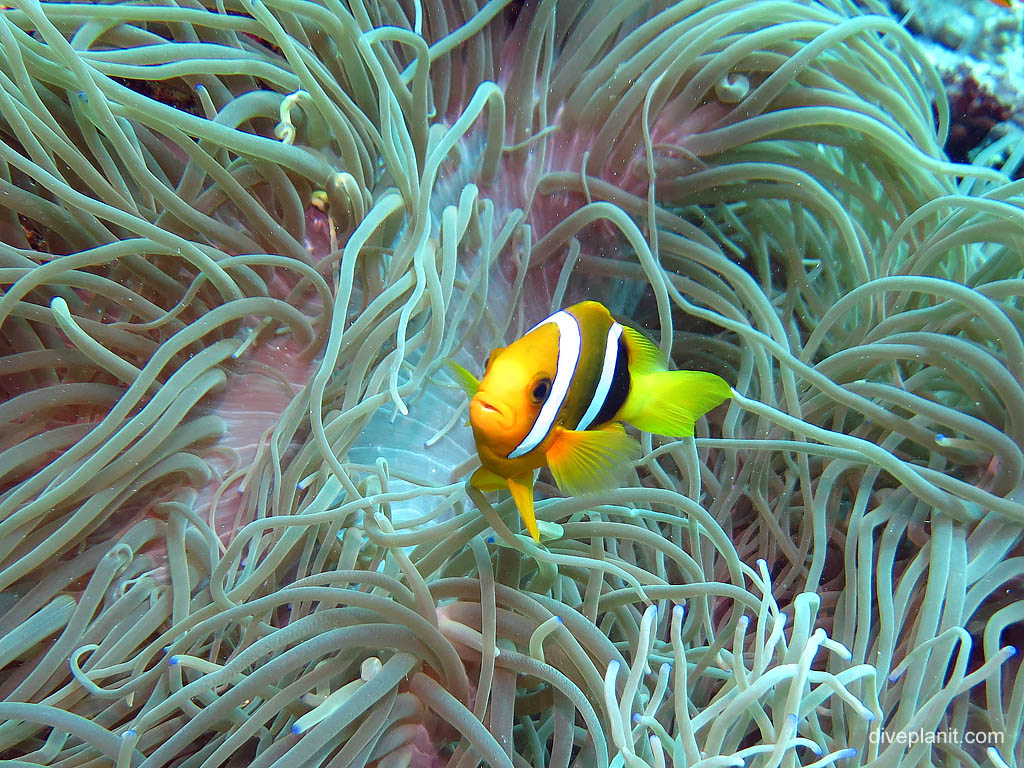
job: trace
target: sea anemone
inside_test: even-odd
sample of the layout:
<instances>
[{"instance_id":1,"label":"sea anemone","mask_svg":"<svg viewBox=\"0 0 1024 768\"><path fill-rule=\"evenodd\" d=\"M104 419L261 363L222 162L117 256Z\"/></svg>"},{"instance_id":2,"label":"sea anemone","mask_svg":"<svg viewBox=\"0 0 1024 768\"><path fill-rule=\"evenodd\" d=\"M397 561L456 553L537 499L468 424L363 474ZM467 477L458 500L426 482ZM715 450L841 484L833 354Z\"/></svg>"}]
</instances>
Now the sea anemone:
<instances>
[{"instance_id":1,"label":"sea anemone","mask_svg":"<svg viewBox=\"0 0 1024 768\"><path fill-rule=\"evenodd\" d=\"M22 766L540 766L700 766L1021 764L1024 674L1014 655L1023 619L1024 357L1021 186L993 169L949 163L942 154L950 117L940 80L907 33L869 0L524 1L500 0L246 0L96 4L19 1L0 12L0 387L0 756ZM487 353L560 305L592 297L652 335L679 366L715 370L734 384L734 397L682 441L642 437L645 452L628 484L599 495L566 498L540 483L541 545L520 533L514 504L464 483L474 464L463 396L440 364L449 355L476 371Z\"/></svg>"}]
</instances>

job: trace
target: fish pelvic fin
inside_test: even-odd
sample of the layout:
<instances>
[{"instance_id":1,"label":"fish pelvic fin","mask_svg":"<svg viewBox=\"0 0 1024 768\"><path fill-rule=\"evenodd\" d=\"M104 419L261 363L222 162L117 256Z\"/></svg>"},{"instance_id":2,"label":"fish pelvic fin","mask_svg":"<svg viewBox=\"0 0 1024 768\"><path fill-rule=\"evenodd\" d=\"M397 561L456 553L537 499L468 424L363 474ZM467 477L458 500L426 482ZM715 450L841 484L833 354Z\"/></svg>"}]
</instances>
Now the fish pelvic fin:
<instances>
[{"instance_id":1,"label":"fish pelvic fin","mask_svg":"<svg viewBox=\"0 0 1024 768\"><path fill-rule=\"evenodd\" d=\"M507 486L506 479L483 467L479 467L472 475L470 479L470 483L479 490L486 492L504 490Z\"/></svg>"},{"instance_id":2,"label":"fish pelvic fin","mask_svg":"<svg viewBox=\"0 0 1024 768\"><path fill-rule=\"evenodd\" d=\"M697 371L660 371L651 373L634 375L631 381L630 393L616 417L625 421L639 429L661 435L677 437L693 436L695 420L731 396L731 388L724 379L713 373Z\"/></svg>"},{"instance_id":3,"label":"fish pelvic fin","mask_svg":"<svg viewBox=\"0 0 1024 768\"><path fill-rule=\"evenodd\" d=\"M480 381L466 369L450 358L445 358L443 362L449 374L466 394L471 398L476 395L479 388Z\"/></svg>"},{"instance_id":4,"label":"fish pelvic fin","mask_svg":"<svg viewBox=\"0 0 1024 768\"><path fill-rule=\"evenodd\" d=\"M506 482L521 517L529 533L536 542L540 543L540 534L536 519L534 505L534 472L531 470L516 477L508 478Z\"/></svg>"},{"instance_id":5,"label":"fish pelvic fin","mask_svg":"<svg viewBox=\"0 0 1024 768\"><path fill-rule=\"evenodd\" d=\"M558 486L565 493L571 495L582 495L616 487L641 453L641 446L636 440L626 434L621 424L613 423L600 428L579 431L573 430L561 430L546 455L549 467Z\"/></svg>"}]
</instances>

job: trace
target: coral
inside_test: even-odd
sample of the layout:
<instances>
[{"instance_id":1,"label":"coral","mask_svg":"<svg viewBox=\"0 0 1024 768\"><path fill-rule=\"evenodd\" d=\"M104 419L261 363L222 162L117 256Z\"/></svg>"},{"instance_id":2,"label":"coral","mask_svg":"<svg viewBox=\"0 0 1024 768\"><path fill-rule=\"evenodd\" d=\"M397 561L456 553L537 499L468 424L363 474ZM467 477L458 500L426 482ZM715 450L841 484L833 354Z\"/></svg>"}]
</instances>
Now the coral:
<instances>
[{"instance_id":1,"label":"coral","mask_svg":"<svg viewBox=\"0 0 1024 768\"><path fill-rule=\"evenodd\" d=\"M949 135L945 147L946 154L955 162L968 162L973 151L986 140L994 127L1010 118L1011 110L996 100L992 94L986 91L965 71L960 71L947 85L950 103L951 123Z\"/></svg>"},{"instance_id":2,"label":"coral","mask_svg":"<svg viewBox=\"0 0 1024 768\"><path fill-rule=\"evenodd\" d=\"M925 55L937 69L946 87L952 121L945 149L952 160L1000 167L1014 178L1018 177L1022 153L1012 151L1021 145L1022 126L1019 106L1024 98L1024 82L1020 75L1024 64L1023 5L1014 2L1002 7L991 0L962 0L952 3L942 0L892 0L891 10L914 34Z\"/></svg>"},{"instance_id":3,"label":"coral","mask_svg":"<svg viewBox=\"0 0 1024 768\"><path fill-rule=\"evenodd\" d=\"M1021 764L1024 674L1013 644L1021 623L1024 366L1021 185L987 166L950 163L942 151L952 122L939 77L914 41L874 0L661 2L274 0L103 4L18 1L0 15L0 487L0 757L28 765L201 766L701 766ZM734 384L734 396L683 441L641 436L644 452L627 484L599 495L562 498L540 477L541 544L522 534L510 498L483 495L464 482L475 464L462 395L440 365L448 355L477 371L489 352L560 305L593 297L650 333L679 366L715 370ZM991 733L987 743L938 736Z\"/></svg>"}]
</instances>

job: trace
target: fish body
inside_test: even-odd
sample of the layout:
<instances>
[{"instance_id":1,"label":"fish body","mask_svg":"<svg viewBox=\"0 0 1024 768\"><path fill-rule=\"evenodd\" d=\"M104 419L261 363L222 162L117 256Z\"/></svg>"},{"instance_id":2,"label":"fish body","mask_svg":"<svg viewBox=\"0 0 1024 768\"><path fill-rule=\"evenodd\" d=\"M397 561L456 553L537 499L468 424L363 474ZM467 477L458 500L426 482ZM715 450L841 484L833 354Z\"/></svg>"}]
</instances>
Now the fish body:
<instances>
[{"instance_id":1,"label":"fish body","mask_svg":"<svg viewBox=\"0 0 1024 768\"><path fill-rule=\"evenodd\" d=\"M472 475L471 484L485 491L509 488L530 535L540 541L533 505L534 470L547 465L560 489L571 496L612 488L640 455L640 444L626 433L621 423L666 436L692 436L695 420L730 396L730 387L721 377L707 372L667 370L668 362L657 347L638 331L616 321L602 304L589 300L554 313L508 346L497 348L489 355L481 381L453 362L449 365L463 389L470 395L470 422L482 467Z\"/></svg>"},{"instance_id":2,"label":"fish body","mask_svg":"<svg viewBox=\"0 0 1024 768\"><path fill-rule=\"evenodd\" d=\"M1003 8L1012 8L1014 4L1014 0L988 0L992 3Z\"/></svg>"}]
</instances>

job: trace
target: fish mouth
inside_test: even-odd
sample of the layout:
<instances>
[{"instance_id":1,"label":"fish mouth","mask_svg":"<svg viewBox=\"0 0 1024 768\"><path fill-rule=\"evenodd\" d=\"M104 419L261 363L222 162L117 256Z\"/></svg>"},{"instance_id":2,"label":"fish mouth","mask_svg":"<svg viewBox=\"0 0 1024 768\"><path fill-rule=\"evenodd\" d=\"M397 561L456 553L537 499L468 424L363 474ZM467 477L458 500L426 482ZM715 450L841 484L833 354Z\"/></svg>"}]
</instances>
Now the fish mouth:
<instances>
[{"instance_id":1,"label":"fish mouth","mask_svg":"<svg viewBox=\"0 0 1024 768\"><path fill-rule=\"evenodd\" d=\"M470 415L471 421L496 423L505 428L511 427L514 420L510 411L507 407L482 393L478 392L471 402Z\"/></svg>"}]
</instances>

